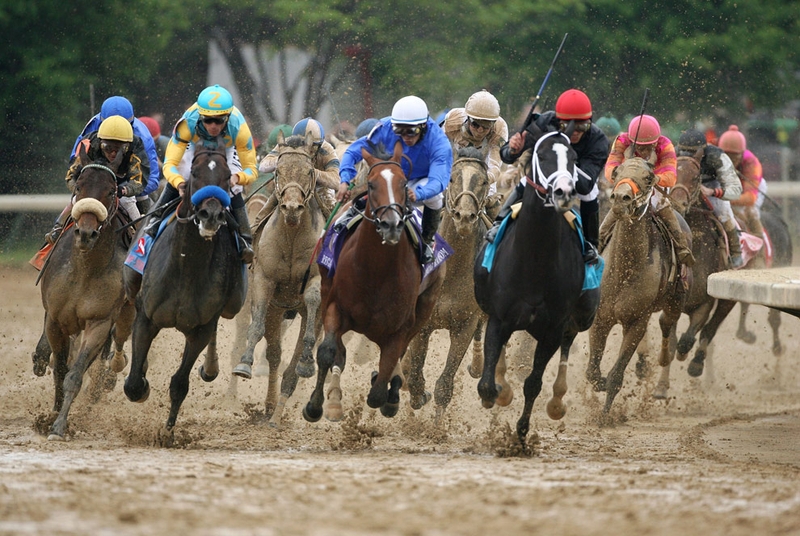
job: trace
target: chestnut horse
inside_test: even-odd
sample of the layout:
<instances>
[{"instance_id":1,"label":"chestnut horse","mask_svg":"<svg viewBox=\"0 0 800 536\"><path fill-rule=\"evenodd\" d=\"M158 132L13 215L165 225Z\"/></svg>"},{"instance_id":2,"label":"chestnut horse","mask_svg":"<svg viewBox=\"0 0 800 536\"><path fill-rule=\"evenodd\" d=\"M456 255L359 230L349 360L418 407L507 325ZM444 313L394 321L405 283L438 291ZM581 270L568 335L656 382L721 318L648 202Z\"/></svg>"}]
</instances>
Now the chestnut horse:
<instances>
[{"instance_id":1,"label":"chestnut horse","mask_svg":"<svg viewBox=\"0 0 800 536\"><path fill-rule=\"evenodd\" d=\"M338 381L346 361L346 350L341 337L350 330L364 335L380 347L379 371L373 373L372 386L367 397L367 404L373 408L379 408L384 416L393 417L399 409L399 390L402 384L398 365L411 340L429 319L446 274L446 263L440 265L424 279L418 255L406 228L406 221L411 215L407 194L407 180L401 166L402 146L398 141L391 157L379 145L375 157L364 149L361 154L368 166L367 185L367 204L362 222L344 240L332 278L325 266L320 265L324 338L317 351L317 382L309 401L303 410L303 417L310 422L317 422L323 415L324 386L327 373L332 370L331 393L335 388L340 396Z\"/></svg>"},{"instance_id":2,"label":"chestnut horse","mask_svg":"<svg viewBox=\"0 0 800 536\"><path fill-rule=\"evenodd\" d=\"M599 288L583 291L585 269L580 238L564 216L575 199L577 180L587 180L578 174L575 163L577 156L569 141L573 125L565 133L553 132L549 133L537 132L531 165L532 177L528 177L518 216L498 232L496 250L491 270L483 266L486 262L484 253L488 245L485 241L474 263L474 286L477 303L488 316L484 346L484 367L477 387L484 407L491 409L498 399L500 387L496 382L496 369L502 349L514 332L524 330L537 340L532 369L524 384L525 407L516 427L519 440L525 451L533 403L541 391L543 374L548 363L557 350L561 347L561 359L552 399L548 402L547 411L551 418L560 419L566 411L562 399L566 391L566 373L569 350L578 332L586 330L591 326L599 300Z\"/></svg>"},{"instance_id":3,"label":"chestnut horse","mask_svg":"<svg viewBox=\"0 0 800 536\"><path fill-rule=\"evenodd\" d=\"M235 225L235 221L226 208L230 203L229 188L230 173L222 140L218 140L218 149L197 148L183 197L175 212L177 220L168 224L153 245L142 276L127 265L123 271L128 296L135 296L136 316L133 328L131 368L123 389L130 401L143 402L149 397L150 387L146 377L148 354L153 341L162 328L174 327L183 333L186 341L180 366L169 382L171 406L165 429L164 443L169 444L181 405L188 392L190 371L202 350L208 346L204 364L199 370L201 378L207 382L215 379L219 371L216 350L216 334L219 317L233 318L244 303L247 284L235 237L228 229L221 229L227 224Z\"/></svg>"},{"instance_id":4,"label":"chestnut horse","mask_svg":"<svg viewBox=\"0 0 800 536\"><path fill-rule=\"evenodd\" d=\"M54 409L58 414L51 428L48 440L63 440L67 429L67 419L70 407L81 388L84 373L100 353L112 334L116 345L115 355L110 364L113 373L121 372L125 365L123 345L130 335L134 312L132 303L126 301L122 283L121 272L127 249L120 227L125 223L118 208L116 171L124 155L122 150L110 164L90 161L82 146L79 155L82 168L75 184L72 217L75 223L73 235L69 236L66 229L55 245L42 274L42 302L46 312L44 328L45 339L41 340L33 357L35 374L43 376L52 350L54 361L55 402ZM70 336L82 333L76 359L69 365Z\"/></svg>"}]
</instances>

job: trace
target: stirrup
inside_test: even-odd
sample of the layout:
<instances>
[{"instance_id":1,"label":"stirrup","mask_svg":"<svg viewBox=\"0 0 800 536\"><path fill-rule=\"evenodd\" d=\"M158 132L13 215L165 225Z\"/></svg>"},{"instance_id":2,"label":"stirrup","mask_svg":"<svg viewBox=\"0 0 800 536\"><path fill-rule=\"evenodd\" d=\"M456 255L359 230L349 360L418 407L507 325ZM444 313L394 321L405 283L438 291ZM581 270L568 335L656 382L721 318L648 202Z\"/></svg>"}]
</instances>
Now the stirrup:
<instances>
[{"instance_id":1,"label":"stirrup","mask_svg":"<svg viewBox=\"0 0 800 536\"><path fill-rule=\"evenodd\" d=\"M240 260L245 264L251 264L254 259L254 251L244 238L239 235L239 241L241 250L240 253Z\"/></svg>"},{"instance_id":2,"label":"stirrup","mask_svg":"<svg viewBox=\"0 0 800 536\"><path fill-rule=\"evenodd\" d=\"M500 226L500 222L495 221L490 229L488 229L484 237L486 241L493 244Z\"/></svg>"},{"instance_id":3,"label":"stirrup","mask_svg":"<svg viewBox=\"0 0 800 536\"><path fill-rule=\"evenodd\" d=\"M585 264L589 264L591 265L596 264L599 260L599 255L597 250L593 244L587 241L585 244L585 251L583 255L583 259Z\"/></svg>"},{"instance_id":4,"label":"stirrup","mask_svg":"<svg viewBox=\"0 0 800 536\"><path fill-rule=\"evenodd\" d=\"M685 249L677 252L678 262L688 267L692 267L695 263L695 259L691 251L692 250Z\"/></svg>"},{"instance_id":5,"label":"stirrup","mask_svg":"<svg viewBox=\"0 0 800 536\"><path fill-rule=\"evenodd\" d=\"M423 251L420 258L421 264L430 264L434 259L434 253L433 246L423 241Z\"/></svg>"},{"instance_id":6,"label":"stirrup","mask_svg":"<svg viewBox=\"0 0 800 536\"><path fill-rule=\"evenodd\" d=\"M334 225L334 230L336 233L340 233L344 231L349 223L358 213L354 206L350 206L345 212L337 221Z\"/></svg>"},{"instance_id":7,"label":"stirrup","mask_svg":"<svg viewBox=\"0 0 800 536\"><path fill-rule=\"evenodd\" d=\"M744 265L744 261L741 255L731 255L730 258L730 266L732 269L736 269L740 268Z\"/></svg>"},{"instance_id":8,"label":"stirrup","mask_svg":"<svg viewBox=\"0 0 800 536\"><path fill-rule=\"evenodd\" d=\"M49 245L54 245L60 235L63 231L63 227L55 227L49 232L45 236L45 240Z\"/></svg>"}]
</instances>

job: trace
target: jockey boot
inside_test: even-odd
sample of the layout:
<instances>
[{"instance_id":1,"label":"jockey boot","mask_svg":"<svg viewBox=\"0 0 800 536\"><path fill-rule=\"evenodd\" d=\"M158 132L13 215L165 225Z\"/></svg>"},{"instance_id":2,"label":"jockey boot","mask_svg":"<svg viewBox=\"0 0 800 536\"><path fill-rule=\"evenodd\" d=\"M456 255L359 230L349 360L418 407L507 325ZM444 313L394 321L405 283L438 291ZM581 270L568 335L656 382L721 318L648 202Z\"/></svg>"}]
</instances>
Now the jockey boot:
<instances>
[{"instance_id":1,"label":"jockey boot","mask_svg":"<svg viewBox=\"0 0 800 536\"><path fill-rule=\"evenodd\" d=\"M421 258L421 264L428 264L434 261L434 245L435 235L438 230L441 219L442 208L434 209L425 206L422 213L421 237L424 249Z\"/></svg>"},{"instance_id":2,"label":"jockey boot","mask_svg":"<svg viewBox=\"0 0 800 536\"><path fill-rule=\"evenodd\" d=\"M745 222L750 233L759 238L764 238L763 226L761 222L758 209L754 206L749 206L744 209Z\"/></svg>"},{"instance_id":3,"label":"jockey boot","mask_svg":"<svg viewBox=\"0 0 800 536\"><path fill-rule=\"evenodd\" d=\"M722 224L727 236L730 255L730 262L731 268L739 268L744 264L742 256L741 244L739 240L738 230L733 220L729 219L728 221L722 223Z\"/></svg>"},{"instance_id":4,"label":"jockey boot","mask_svg":"<svg viewBox=\"0 0 800 536\"><path fill-rule=\"evenodd\" d=\"M509 193L508 197L496 216L492 226L487 232L485 236L485 240L490 243L494 242L497 233L500 225L505 218L511 213L511 207L516 203L521 200L524 192L524 186L521 182L513 189Z\"/></svg>"},{"instance_id":5,"label":"jockey boot","mask_svg":"<svg viewBox=\"0 0 800 536\"><path fill-rule=\"evenodd\" d=\"M598 246L600 252L604 251L610 241L616 222L617 217L611 209L607 214L599 228Z\"/></svg>"},{"instance_id":6,"label":"jockey boot","mask_svg":"<svg viewBox=\"0 0 800 536\"><path fill-rule=\"evenodd\" d=\"M149 196L137 196L136 201L137 207L141 215L147 214L147 213L152 207L153 203Z\"/></svg>"},{"instance_id":7,"label":"jockey boot","mask_svg":"<svg viewBox=\"0 0 800 536\"><path fill-rule=\"evenodd\" d=\"M340 233L345 230L350 221L356 216L361 213L366 206L366 198L358 198L353 200L351 205L336 221L334 225L334 232Z\"/></svg>"},{"instance_id":8,"label":"jockey boot","mask_svg":"<svg viewBox=\"0 0 800 536\"><path fill-rule=\"evenodd\" d=\"M695 260L691 251L688 246L688 241L686 235L681 228L678 222L676 215L671 206L666 206L659 210L657 214L665 225L669 234L674 242L676 249L676 253L679 263L690 267L694 265Z\"/></svg>"},{"instance_id":9,"label":"jockey boot","mask_svg":"<svg viewBox=\"0 0 800 536\"><path fill-rule=\"evenodd\" d=\"M71 201L62 211L60 215L57 218L51 231L45 235L45 241L49 244L55 244L55 243L62 232L71 213L72 208L73 206Z\"/></svg>"},{"instance_id":10,"label":"jockey boot","mask_svg":"<svg viewBox=\"0 0 800 536\"><path fill-rule=\"evenodd\" d=\"M252 232L243 198L240 194L236 194L231 200L231 212L238 224L238 232L240 251L241 249L240 257L243 263L248 264L252 263L254 256L254 252L252 248Z\"/></svg>"},{"instance_id":11,"label":"jockey boot","mask_svg":"<svg viewBox=\"0 0 800 536\"><path fill-rule=\"evenodd\" d=\"M593 264L597 263L599 259L597 250L599 231L599 212L597 209L597 200L585 203L581 202L581 216L583 228L584 242L584 262L587 264ZM583 205L587 205L586 211Z\"/></svg>"},{"instance_id":12,"label":"jockey boot","mask_svg":"<svg viewBox=\"0 0 800 536\"><path fill-rule=\"evenodd\" d=\"M180 194L171 184L167 183L164 188L152 211L149 213L149 217L144 224L144 233L155 239L164 215L165 207L172 201L178 198Z\"/></svg>"}]
</instances>

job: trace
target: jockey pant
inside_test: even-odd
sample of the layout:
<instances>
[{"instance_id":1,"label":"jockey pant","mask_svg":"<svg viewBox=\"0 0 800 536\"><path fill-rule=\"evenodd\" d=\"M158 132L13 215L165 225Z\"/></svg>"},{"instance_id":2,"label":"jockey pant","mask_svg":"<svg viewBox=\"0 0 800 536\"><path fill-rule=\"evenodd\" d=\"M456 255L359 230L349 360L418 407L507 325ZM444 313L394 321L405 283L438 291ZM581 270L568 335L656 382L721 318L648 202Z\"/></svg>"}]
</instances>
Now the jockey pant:
<instances>
[{"instance_id":1,"label":"jockey pant","mask_svg":"<svg viewBox=\"0 0 800 536\"><path fill-rule=\"evenodd\" d=\"M431 209L438 210L444 207L444 193L440 191L440 193L423 200L418 200L414 203L414 206L418 206L423 205ZM407 187L413 190L416 185L424 186L428 181L428 177L409 181Z\"/></svg>"}]
</instances>

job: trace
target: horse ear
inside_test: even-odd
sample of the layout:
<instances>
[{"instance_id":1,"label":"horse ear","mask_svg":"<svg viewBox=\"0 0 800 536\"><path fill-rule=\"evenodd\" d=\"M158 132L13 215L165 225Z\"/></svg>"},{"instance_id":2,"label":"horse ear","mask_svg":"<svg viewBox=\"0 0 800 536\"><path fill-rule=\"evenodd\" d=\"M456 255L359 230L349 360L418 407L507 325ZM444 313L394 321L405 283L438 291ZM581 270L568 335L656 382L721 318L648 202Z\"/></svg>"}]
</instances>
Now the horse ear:
<instances>
[{"instance_id":1,"label":"horse ear","mask_svg":"<svg viewBox=\"0 0 800 536\"><path fill-rule=\"evenodd\" d=\"M280 145L285 145L285 136L282 130L278 130L277 140L277 144Z\"/></svg>"},{"instance_id":2,"label":"horse ear","mask_svg":"<svg viewBox=\"0 0 800 536\"><path fill-rule=\"evenodd\" d=\"M367 164L367 165L371 167L376 160L376 158L364 148L362 146L361 153L362 157Z\"/></svg>"},{"instance_id":3,"label":"horse ear","mask_svg":"<svg viewBox=\"0 0 800 536\"><path fill-rule=\"evenodd\" d=\"M393 156L392 155L392 160L399 163L401 160L403 153L402 143L399 141L397 141L394 147Z\"/></svg>"},{"instance_id":4,"label":"horse ear","mask_svg":"<svg viewBox=\"0 0 800 536\"><path fill-rule=\"evenodd\" d=\"M83 143L83 141L79 143L78 152L78 156L81 166L84 166L92 162L88 155L88 143Z\"/></svg>"},{"instance_id":5,"label":"horse ear","mask_svg":"<svg viewBox=\"0 0 800 536\"><path fill-rule=\"evenodd\" d=\"M308 131L305 136L305 143L307 150L311 151L314 145L314 136L312 132Z\"/></svg>"},{"instance_id":6,"label":"horse ear","mask_svg":"<svg viewBox=\"0 0 800 536\"><path fill-rule=\"evenodd\" d=\"M126 151L119 150L116 156L113 161L109 163L109 167L116 173L120 166L125 155Z\"/></svg>"},{"instance_id":7,"label":"horse ear","mask_svg":"<svg viewBox=\"0 0 800 536\"><path fill-rule=\"evenodd\" d=\"M698 162L702 161L703 157L704 157L705 151L706 146L700 146L693 156L693 158L697 160Z\"/></svg>"}]
</instances>

